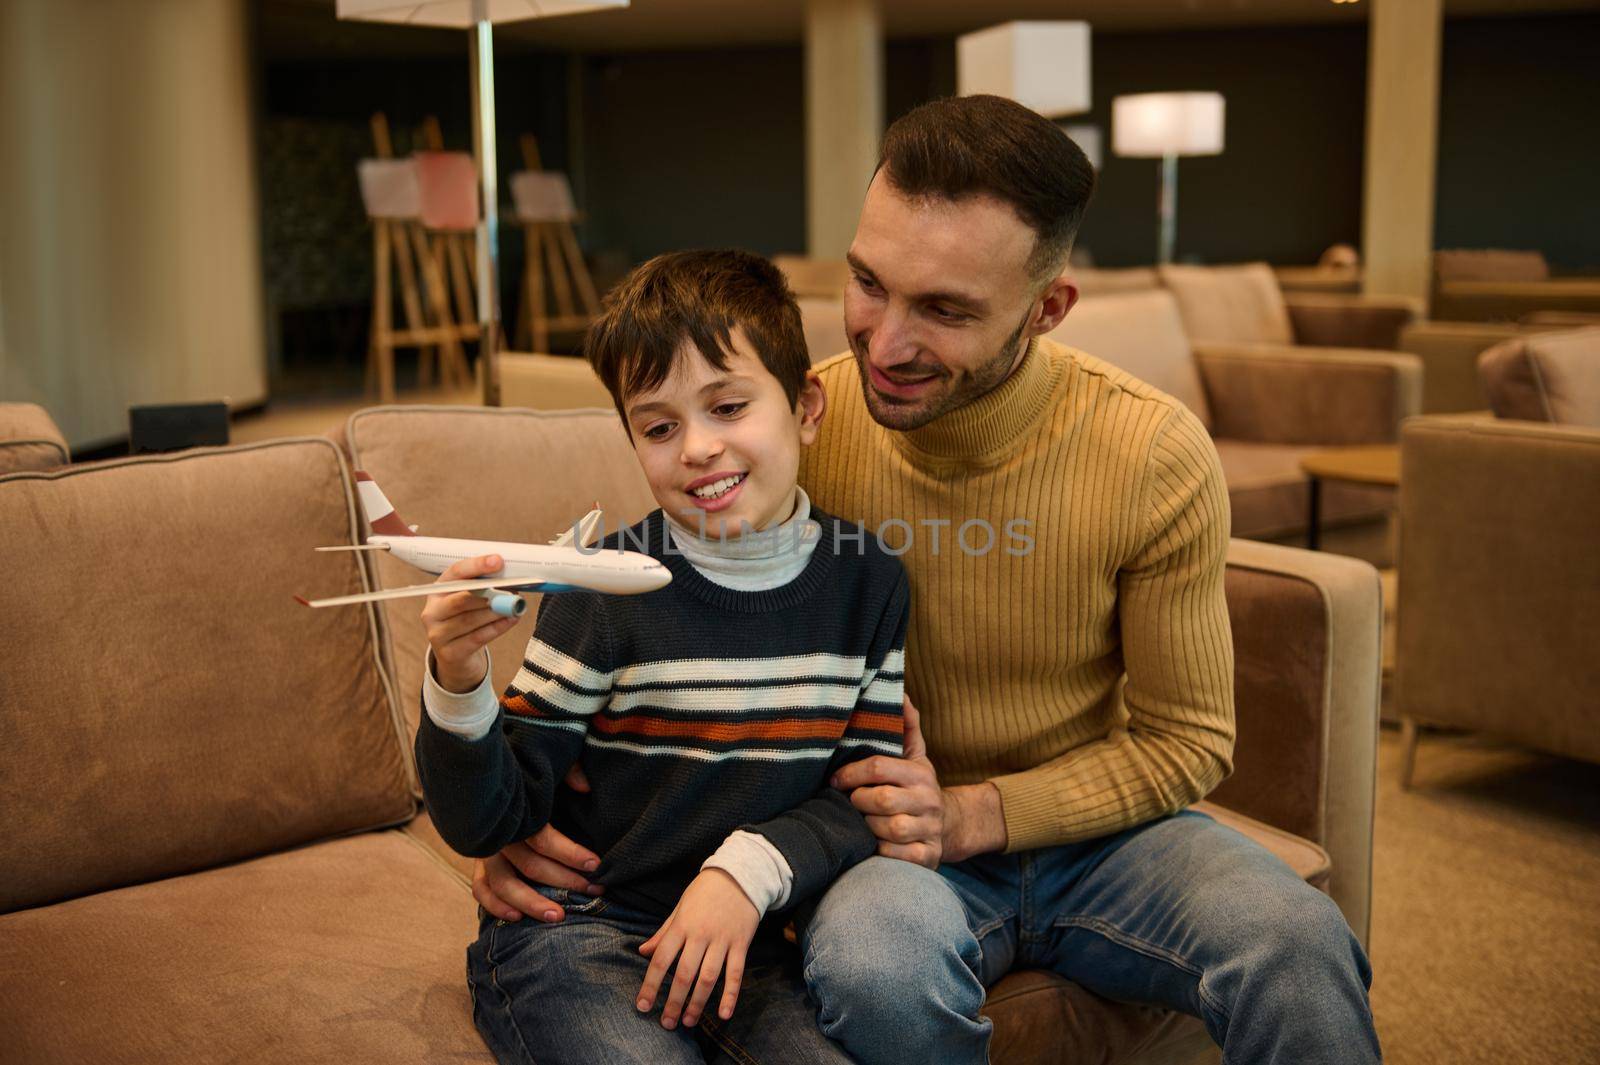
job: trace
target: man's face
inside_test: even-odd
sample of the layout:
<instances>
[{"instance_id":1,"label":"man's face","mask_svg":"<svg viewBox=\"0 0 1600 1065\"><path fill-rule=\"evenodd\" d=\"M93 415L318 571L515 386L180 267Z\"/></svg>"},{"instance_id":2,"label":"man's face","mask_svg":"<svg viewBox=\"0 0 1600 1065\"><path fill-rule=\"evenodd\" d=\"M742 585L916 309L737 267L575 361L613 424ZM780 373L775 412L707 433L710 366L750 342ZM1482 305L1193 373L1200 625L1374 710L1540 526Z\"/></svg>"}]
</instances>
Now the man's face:
<instances>
[{"instance_id":1,"label":"man's face","mask_svg":"<svg viewBox=\"0 0 1600 1065\"><path fill-rule=\"evenodd\" d=\"M1009 205L985 195L959 201L907 199L879 172L870 184L848 260L853 272L844 297L846 333L860 369L865 399L871 416L885 427L903 431L918 428L994 389L1018 366L1030 338L1055 326L1077 294L1064 280L1044 286L1028 274L1036 234Z\"/></svg>"},{"instance_id":2,"label":"man's face","mask_svg":"<svg viewBox=\"0 0 1600 1065\"><path fill-rule=\"evenodd\" d=\"M746 527L760 531L786 520L792 511L800 448L813 442L826 405L820 382L812 373L795 406L789 405L783 387L753 351L741 328L732 331L733 351L723 372L712 366L686 338L678 351L673 373L655 391L627 396L625 406L636 453L658 506L680 523L713 538L737 538Z\"/></svg>"}]
</instances>

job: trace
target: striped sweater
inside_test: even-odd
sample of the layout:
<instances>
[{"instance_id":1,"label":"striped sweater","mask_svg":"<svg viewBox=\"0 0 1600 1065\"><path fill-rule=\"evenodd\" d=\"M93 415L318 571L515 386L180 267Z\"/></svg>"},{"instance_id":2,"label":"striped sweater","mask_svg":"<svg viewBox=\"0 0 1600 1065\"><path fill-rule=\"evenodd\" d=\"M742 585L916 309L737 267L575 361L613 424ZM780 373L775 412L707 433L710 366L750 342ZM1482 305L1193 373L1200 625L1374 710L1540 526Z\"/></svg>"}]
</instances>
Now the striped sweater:
<instances>
[{"instance_id":1,"label":"striped sweater","mask_svg":"<svg viewBox=\"0 0 1600 1065\"><path fill-rule=\"evenodd\" d=\"M857 810L826 782L839 765L874 753L901 753L904 637L909 609L908 583L899 562L847 523L813 510L823 535L804 570L787 585L745 593L714 584L668 546L666 520L660 511L605 541L604 547L643 550L670 567L673 583L655 592L619 598L578 591L545 597L521 669L501 699L501 725L475 741L442 730L424 714L415 746L429 813L444 840L463 855L486 856L550 823L602 857L593 877L618 903L665 916L725 837L740 828L761 834L781 852L794 874L784 913L817 894L843 870L873 853L877 842ZM581 796L557 785L579 755L593 790Z\"/></svg>"}]
</instances>

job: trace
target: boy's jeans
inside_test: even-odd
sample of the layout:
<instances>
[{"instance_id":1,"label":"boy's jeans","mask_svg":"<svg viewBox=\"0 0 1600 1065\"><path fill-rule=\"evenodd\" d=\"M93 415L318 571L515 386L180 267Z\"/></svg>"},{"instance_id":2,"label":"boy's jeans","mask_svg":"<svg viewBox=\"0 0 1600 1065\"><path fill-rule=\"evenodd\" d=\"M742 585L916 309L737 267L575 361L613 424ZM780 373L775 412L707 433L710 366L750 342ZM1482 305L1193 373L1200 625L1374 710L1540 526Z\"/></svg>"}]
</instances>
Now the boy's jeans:
<instances>
[{"instance_id":1,"label":"boy's jeans","mask_svg":"<svg viewBox=\"0 0 1600 1065\"><path fill-rule=\"evenodd\" d=\"M758 939L751 946L743 985L733 1018L725 1022L715 1015L723 989L720 980L695 1028L664 1029L658 1020L668 987L664 984L653 1014L639 1014L634 1005L649 963L637 950L660 926L661 920L606 900L563 889L540 887L539 892L565 908L567 915L559 924L544 924L528 918L510 924L479 911L480 935L466 952L474 1022L499 1063L566 1065L570 1063L663 1065L725 1063L772 1065L849 1064L849 1059L818 1030L815 1010L801 978L798 952L791 945Z\"/></svg>"},{"instance_id":2,"label":"boy's jeans","mask_svg":"<svg viewBox=\"0 0 1600 1065\"><path fill-rule=\"evenodd\" d=\"M876 856L848 871L831 887L802 933L806 982L820 1006L821 1028L863 1065L897 1062L985 1062L992 1024L979 1015L986 988L1014 968L1050 969L1107 998L1163 1006L1200 1017L1230 1063L1361 1063L1381 1060L1365 989L1371 984L1368 961L1337 907L1266 850L1201 813L1184 812L1103 839L1009 855L992 854L932 870Z\"/></svg>"}]
</instances>

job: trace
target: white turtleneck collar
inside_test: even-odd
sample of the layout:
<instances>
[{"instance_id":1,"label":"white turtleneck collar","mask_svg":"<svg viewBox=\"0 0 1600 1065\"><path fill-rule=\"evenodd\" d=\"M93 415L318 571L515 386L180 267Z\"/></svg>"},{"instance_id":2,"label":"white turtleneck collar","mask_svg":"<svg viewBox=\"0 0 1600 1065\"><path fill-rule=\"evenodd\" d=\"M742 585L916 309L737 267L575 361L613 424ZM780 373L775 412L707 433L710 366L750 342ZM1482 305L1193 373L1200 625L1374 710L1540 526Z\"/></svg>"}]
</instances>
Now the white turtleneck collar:
<instances>
[{"instance_id":1,"label":"white turtleneck collar","mask_svg":"<svg viewBox=\"0 0 1600 1065\"><path fill-rule=\"evenodd\" d=\"M820 537L820 525L810 519L810 501L804 490L796 485L794 508L789 518L778 525L737 538L725 540L701 536L700 532L667 515L667 527L674 546L702 576L716 584L737 591L762 591L780 587L790 582L804 570Z\"/></svg>"}]
</instances>

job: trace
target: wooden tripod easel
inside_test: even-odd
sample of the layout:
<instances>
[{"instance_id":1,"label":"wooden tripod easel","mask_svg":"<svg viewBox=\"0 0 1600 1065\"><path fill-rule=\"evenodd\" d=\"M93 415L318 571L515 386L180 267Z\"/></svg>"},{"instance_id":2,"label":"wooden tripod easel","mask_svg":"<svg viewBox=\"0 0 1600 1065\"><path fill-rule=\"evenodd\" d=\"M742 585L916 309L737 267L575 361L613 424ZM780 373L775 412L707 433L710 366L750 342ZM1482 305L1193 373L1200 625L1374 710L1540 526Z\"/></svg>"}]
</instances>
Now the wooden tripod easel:
<instances>
[{"instance_id":1,"label":"wooden tripod easel","mask_svg":"<svg viewBox=\"0 0 1600 1065\"><path fill-rule=\"evenodd\" d=\"M582 333L599 313L599 300L570 221L523 221L525 256L521 303L516 334L518 346L526 351L547 352L551 333ZM535 171L542 170L536 139L530 133L520 139L525 168ZM546 297L547 280L557 313L550 316Z\"/></svg>"},{"instance_id":2,"label":"wooden tripod easel","mask_svg":"<svg viewBox=\"0 0 1600 1065\"><path fill-rule=\"evenodd\" d=\"M441 383L469 388L472 380L460 343L464 333L451 316L438 257L426 239L418 220L374 217L374 298L365 387L370 391L375 381L381 403L392 403L395 397L393 352L396 347L416 347L419 352L418 383L425 386L432 383L434 359L438 361ZM393 158L393 148L386 116L379 112L372 117L371 124L376 153L381 158ZM407 327L401 331L394 328L394 279L391 273L391 258L400 282L402 304ZM432 319L431 325L423 308L424 291ZM418 284L419 269L424 285Z\"/></svg>"}]
</instances>

